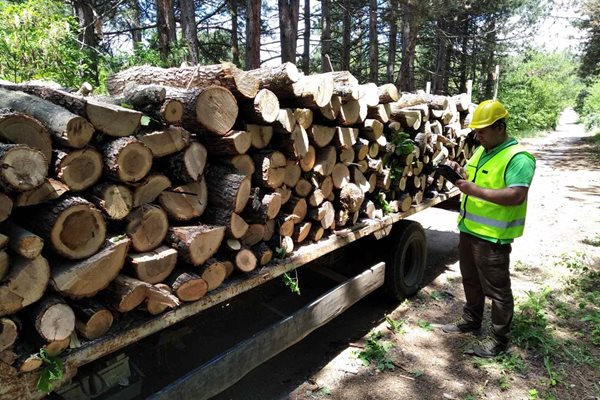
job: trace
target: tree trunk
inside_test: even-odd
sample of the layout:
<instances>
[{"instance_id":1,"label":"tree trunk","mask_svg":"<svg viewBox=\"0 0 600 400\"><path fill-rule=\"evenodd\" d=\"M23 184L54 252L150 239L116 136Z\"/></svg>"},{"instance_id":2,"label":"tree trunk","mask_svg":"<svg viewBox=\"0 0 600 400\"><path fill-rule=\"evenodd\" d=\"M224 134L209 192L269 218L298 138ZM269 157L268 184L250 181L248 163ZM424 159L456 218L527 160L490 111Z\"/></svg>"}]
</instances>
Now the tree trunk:
<instances>
[{"instance_id":1,"label":"tree trunk","mask_svg":"<svg viewBox=\"0 0 600 400\"><path fill-rule=\"evenodd\" d=\"M47 260L41 256L33 260L15 256L9 271L5 278L0 282L0 317L13 314L25 307L39 300L44 293L48 284L50 274L49 267Z\"/></svg>"},{"instance_id":2,"label":"tree trunk","mask_svg":"<svg viewBox=\"0 0 600 400\"><path fill-rule=\"evenodd\" d=\"M377 20L378 16L377 7L377 0L370 0L369 3L369 78L371 82L377 84L378 82L378 41Z\"/></svg>"},{"instance_id":3,"label":"tree trunk","mask_svg":"<svg viewBox=\"0 0 600 400\"><path fill-rule=\"evenodd\" d=\"M394 82L394 67L396 64L397 38L397 22L398 16L397 12L398 8L398 0L390 0L389 7L389 11L388 15L389 21L388 47L387 56L387 63L386 70L387 82Z\"/></svg>"},{"instance_id":4,"label":"tree trunk","mask_svg":"<svg viewBox=\"0 0 600 400\"><path fill-rule=\"evenodd\" d=\"M296 63L296 46L298 35L299 7L300 0L278 0L279 10L279 21L282 63L289 62Z\"/></svg>"},{"instance_id":5,"label":"tree trunk","mask_svg":"<svg viewBox=\"0 0 600 400\"><path fill-rule=\"evenodd\" d=\"M181 227L171 227L168 232L166 239L167 243L178 251L180 258L186 262L196 266L200 266L216 253L224 237L225 227L220 227L200 224L195 226Z\"/></svg>"},{"instance_id":6,"label":"tree trunk","mask_svg":"<svg viewBox=\"0 0 600 400\"><path fill-rule=\"evenodd\" d=\"M246 70L256 69L260 67L261 18L261 0L247 0L246 23L246 45L245 66Z\"/></svg>"},{"instance_id":7,"label":"tree trunk","mask_svg":"<svg viewBox=\"0 0 600 400\"><path fill-rule=\"evenodd\" d=\"M330 14L331 0L321 0L321 12L322 10L321 19L322 27L321 38L321 72L329 72L328 66L328 58L331 54L331 44L332 40L331 35L331 23Z\"/></svg>"},{"instance_id":8,"label":"tree trunk","mask_svg":"<svg viewBox=\"0 0 600 400\"><path fill-rule=\"evenodd\" d=\"M303 11L304 15L304 22L303 45L302 61L303 67L303 71L305 75L310 75L310 17L311 13L310 8L310 0L304 0L304 7Z\"/></svg>"},{"instance_id":9,"label":"tree trunk","mask_svg":"<svg viewBox=\"0 0 600 400\"><path fill-rule=\"evenodd\" d=\"M165 64L169 64L169 58L172 47L177 42L175 21L173 4L172 0L156 0L156 13L158 33L158 44L161 61Z\"/></svg>"},{"instance_id":10,"label":"tree trunk","mask_svg":"<svg viewBox=\"0 0 600 400\"><path fill-rule=\"evenodd\" d=\"M342 21L343 30L342 37L342 48L341 65L341 69L346 71L350 69L350 55L351 43L352 19L351 13L353 12L351 6L350 0L343 0L342 3L343 14Z\"/></svg>"},{"instance_id":11,"label":"tree trunk","mask_svg":"<svg viewBox=\"0 0 600 400\"><path fill-rule=\"evenodd\" d=\"M50 284L55 291L68 298L76 299L95 296L99 291L107 287L110 282L118 275L124 264L131 240L127 238L121 239L117 237L107 241L105 247L93 256L78 262L62 262L57 260L53 262Z\"/></svg>"},{"instance_id":12,"label":"tree trunk","mask_svg":"<svg viewBox=\"0 0 600 400\"><path fill-rule=\"evenodd\" d=\"M239 48L238 31L238 0L229 0L230 8L230 13L232 22L231 37L231 51L232 61L236 66L240 66Z\"/></svg>"},{"instance_id":13,"label":"tree trunk","mask_svg":"<svg viewBox=\"0 0 600 400\"><path fill-rule=\"evenodd\" d=\"M189 56L189 60L193 66L199 64L199 43L197 33L195 13L195 7L194 0L179 0L180 17L180 21L184 39L187 45Z\"/></svg>"}]
</instances>

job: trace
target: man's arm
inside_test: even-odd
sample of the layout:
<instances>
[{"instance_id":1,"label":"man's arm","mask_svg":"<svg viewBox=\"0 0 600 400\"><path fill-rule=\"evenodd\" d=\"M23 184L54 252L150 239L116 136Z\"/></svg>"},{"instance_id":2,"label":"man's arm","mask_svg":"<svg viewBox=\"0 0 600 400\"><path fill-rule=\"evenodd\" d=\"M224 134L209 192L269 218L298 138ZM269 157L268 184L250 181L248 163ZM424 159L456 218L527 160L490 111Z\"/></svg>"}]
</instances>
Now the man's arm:
<instances>
[{"instance_id":1,"label":"man's arm","mask_svg":"<svg viewBox=\"0 0 600 400\"><path fill-rule=\"evenodd\" d=\"M526 199L529 188L524 186L517 186L498 189L481 188L474 183L466 180L459 180L454 184L462 193L504 206L514 206L523 203Z\"/></svg>"}]
</instances>

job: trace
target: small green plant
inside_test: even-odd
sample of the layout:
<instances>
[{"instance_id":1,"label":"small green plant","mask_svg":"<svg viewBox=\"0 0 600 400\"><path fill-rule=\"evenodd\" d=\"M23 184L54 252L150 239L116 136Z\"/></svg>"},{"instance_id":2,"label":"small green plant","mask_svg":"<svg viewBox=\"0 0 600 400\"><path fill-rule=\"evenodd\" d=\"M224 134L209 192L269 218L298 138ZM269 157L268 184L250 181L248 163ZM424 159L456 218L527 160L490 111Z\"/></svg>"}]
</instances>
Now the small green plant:
<instances>
[{"instance_id":1,"label":"small green plant","mask_svg":"<svg viewBox=\"0 0 600 400\"><path fill-rule=\"evenodd\" d=\"M277 246L274 251L274 256L279 259L281 259L285 258L286 254L286 252L284 248Z\"/></svg>"},{"instance_id":2,"label":"small green plant","mask_svg":"<svg viewBox=\"0 0 600 400\"><path fill-rule=\"evenodd\" d=\"M510 387L509 383L508 382L508 378L505 376L501 376L498 380L498 385L501 390L501 391L505 391L509 389Z\"/></svg>"},{"instance_id":3,"label":"small green plant","mask_svg":"<svg viewBox=\"0 0 600 400\"><path fill-rule=\"evenodd\" d=\"M282 278L285 285L290 289L292 293L295 293L299 295L301 294L300 290L298 277L297 272L298 271L294 270L295 275L294 277L290 276L287 272L283 274Z\"/></svg>"},{"instance_id":4,"label":"small green plant","mask_svg":"<svg viewBox=\"0 0 600 400\"><path fill-rule=\"evenodd\" d=\"M527 270L531 268L531 266L530 265L519 260L517 260L514 267L515 271L520 272L526 271Z\"/></svg>"},{"instance_id":5,"label":"small green plant","mask_svg":"<svg viewBox=\"0 0 600 400\"><path fill-rule=\"evenodd\" d=\"M388 325L388 329L392 331L394 333L404 333L404 321L402 320L396 320L392 319L389 315L385 315L385 319Z\"/></svg>"},{"instance_id":6,"label":"small green plant","mask_svg":"<svg viewBox=\"0 0 600 400\"><path fill-rule=\"evenodd\" d=\"M592 311L584 316L581 320L585 322L589 322L592 328L591 331L591 340L594 345L600 346L600 311Z\"/></svg>"},{"instance_id":7,"label":"small green plant","mask_svg":"<svg viewBox=\"0 0 600 400\"><path fill-rule=\"evenodd\" d=\"M405 132L400 132L393 134L391 140L395 147L395 154L399 156L411 153L414 149L414 141L411 139L409 134Z\"/></svg>"},{"instance_id":8,"label":"small green plant","mask_svg":"<svg viewBox=\"0 0 600 400\"><path fill-rule=\"evenodd\" d=\"M528 399L531 400L535 400L539 399L538 392L536 389L530 389L528 392Z\"/></svg>"},{"instance_id":9,"label":"small green plant","mask_svg":"<svg viewBox=\"0 0 600 400\"><path fill-rule=\"evenodd\" d=\"M64 366L60 358L48 355L45 349L40 349L39 356L43 363L41 369L40 375L38 379L37 386L38 390L45 393L49 393L52 391L53 383L62 379L64 375Z\"/></svg>"},{"instance_id":10,"label":"small green plant","mask_svg":"<svg viewBox=\"0 0 600 400\"><path fill-rule=\"evenodd\" d=\"M585 238L582 242L585 244L590 245L596 247L600 247L600 235L597 235L593 238Z\"/></svg>"},{"instance_id":11,"label":"small green plant","mask_svg":"<svg viewBox=\"0 0 600 400\"><path fill-rule=\"evenodd\" d=\"M332 392L331 389L330 389L326 387L322 387L319 391L319 394L327 396L331 396Z\"/></svg>"},{"instance_id":12,"label":"small green plant","mask_svg":"<svg viewBox=\"0 0 600 400\"><path fill-rule=\"evenodd\" d=\"M424 371L417 369L415 369L410 371L410 373L416 378L421 377L424 373Z\"/></svg>"},{"instance_id":13,"label":"small green plant","mask_svg":"<svg viewBox=\"0 0 600 400\"><path fill-rule=\"evenodd\" d=\"M375 201L376 207L382 209L385 215L386 214L392 213L395 211L390 205L387 201L384 193L380 192L376 198Z\"/></svg>"},{"instance_id":14,"label":"small green plant","mask_svg":"<svg viewBox=\"0 0 600 400\"><path fill-rule=\"evenodd\" d=\"M430 322L429 322L425 320L419 320L417 324L419 327L427 331L433 331L434 329Z\"/></svg>"},{"instance_id":15,"label":"small green plant","mask_svg":"<svg viewBox=\"0 0 600 400\"><path fill-rule=\"evenodd\" d=\"M527 369L526 364L522 357L510 352L506 352L494 358L487 358L474 357L472 361L474 367L482 369L491 368L496 368L503 374L507 374L515 372L521 373L525 373Z\"/></svg>"},{"instance_id":16,"label":"small green plant","mask_svg":"<svg viewBox=\"0 0 600 400\"><path fill-rule=\"evenodd\" d=\"M382 371L389 370L394 370L394 363L386 357L389 350L393 347L392 343L386 341L382 341L383 333L381 332L374 332L369 337L366 342L364 349L358 353L357 358L366 366L372 363L376 365L378 370Z\"/></svg>"},{"instance_id":17,"label":"small green plant","mask_svg":"<svg viewBox=\"0 0 600 400\"><path fill-rule=\"evenodd\" d=\"M551 292L550 288L545 288L538 292L527 291L527 298L518 302L516 307L513 325L513 339L514 343L521 347L538 351L543 354L548 354L555 344L554 340L548 328L547 314L548 298Z\"/></svg>"}]
</instances>

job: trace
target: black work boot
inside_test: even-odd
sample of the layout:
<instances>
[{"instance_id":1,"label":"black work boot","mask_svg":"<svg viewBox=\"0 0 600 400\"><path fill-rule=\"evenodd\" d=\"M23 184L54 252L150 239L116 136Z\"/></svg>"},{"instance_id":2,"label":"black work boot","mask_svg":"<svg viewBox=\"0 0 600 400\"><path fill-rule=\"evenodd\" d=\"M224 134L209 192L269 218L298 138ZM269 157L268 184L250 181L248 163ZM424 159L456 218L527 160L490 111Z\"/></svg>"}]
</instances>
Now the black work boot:
<instances>
[{"instance_id":1,"label":"black work boot","mask_svg":"<svg viewBox=\"0 0 600 400\"><path fill-rule=\"evenodd\" d=\"M487 358L491 358L497 356L501 353L506 351L508 347L508 342L503 342L499 340L493 336L489 336L481 340L475 348L473 349L472 354L480 357Z\"/></svg>"},{"instance_id":2,"label":"black work boot","mask_svg":"<svg viewBox=\"0 0 600 400\"><path fill-rule=\"evenodd\" d=\"M466 321L462 316L455 321L451 323L447 324L442 327L442 331L446 333L472 333L475 335L481 335L481 323Z\"/></svg>"}]
</instances>

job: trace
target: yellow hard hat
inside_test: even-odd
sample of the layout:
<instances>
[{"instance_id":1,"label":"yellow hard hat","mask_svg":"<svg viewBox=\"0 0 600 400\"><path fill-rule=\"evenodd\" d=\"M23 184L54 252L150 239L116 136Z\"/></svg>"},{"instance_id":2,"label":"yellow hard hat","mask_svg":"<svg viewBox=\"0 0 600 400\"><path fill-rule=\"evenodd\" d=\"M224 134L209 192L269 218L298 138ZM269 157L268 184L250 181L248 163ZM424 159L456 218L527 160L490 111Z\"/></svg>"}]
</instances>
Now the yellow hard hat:
<instances>
[{"instance_id":1,"label":"yellow hard hat","mask_svg":"<svg viewBox=\"0 0 600 400\"><path fill-rule=\"evenodd\" d=\"M497 121L508 116L508 112L501 102L495 100L487 100L480 103L475 110L473 116L471 123L469 124L469 128L474 129L481 129L491 125Z\"/></svg>"}]
</instances>

